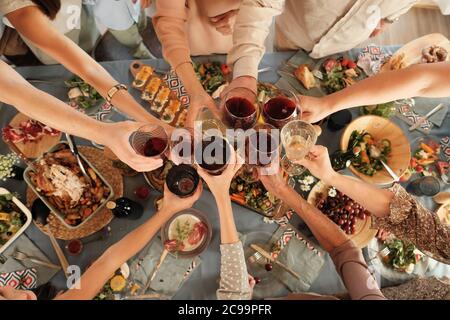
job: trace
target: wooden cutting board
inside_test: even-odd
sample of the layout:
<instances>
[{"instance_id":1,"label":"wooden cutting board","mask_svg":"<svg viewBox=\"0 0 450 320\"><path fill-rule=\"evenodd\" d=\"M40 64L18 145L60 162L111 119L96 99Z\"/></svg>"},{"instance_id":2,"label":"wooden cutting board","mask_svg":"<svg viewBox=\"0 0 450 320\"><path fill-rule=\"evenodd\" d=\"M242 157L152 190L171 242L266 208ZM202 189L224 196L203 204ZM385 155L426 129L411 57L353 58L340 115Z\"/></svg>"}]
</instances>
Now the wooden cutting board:
<instances>
[{"instance_id":1,"label":"wooden cutting board","mask_svg":"<svg viewBox=\"0 0 450 320\"><path fill-rule=\"evenodd\" d=\"M40 157L44 153L48 151L48 150L59 142L61 138L61 133L55 136L44 135L41 139L37 141L27 142L26 143L20 142L15 145L24 153L26 157L32 159ZM23 114L19 113L11 120L10 125L13 127L18 127L21 122L30 120L30 118Z\"/></svg>"},{"instance_id":2,"label":"wooden cutting board","mask_svg":"<svg viewBox=\"0 0 450 320\"><path fill-rule=\"evenodd\" d=\"M450 40L443 35L438 33L433 33L414 40L405 45L396 52L393 56L394 57L405 53L404 63L405 61L406 66L409 66L422 63L422 51L426 48L435 45L442 47L448 51L449 57L447 57L447 61L450 59ZM390 62L388 62L382 66L380 72L385 72L391 70L390 66Z\"/></svg>"}]
</instances>

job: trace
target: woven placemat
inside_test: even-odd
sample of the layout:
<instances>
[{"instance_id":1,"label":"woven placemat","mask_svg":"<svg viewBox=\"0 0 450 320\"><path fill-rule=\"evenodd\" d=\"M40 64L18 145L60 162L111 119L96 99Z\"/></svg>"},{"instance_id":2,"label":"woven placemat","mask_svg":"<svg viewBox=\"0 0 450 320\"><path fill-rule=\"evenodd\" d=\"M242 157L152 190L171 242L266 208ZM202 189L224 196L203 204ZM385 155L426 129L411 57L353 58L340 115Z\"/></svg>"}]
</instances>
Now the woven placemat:
<instances>
[{"instance_id":1,"label":"woven placemat","mask_svg":"<svg viewBox=\"0 0 450 320\"><path fill-rule=\"evenodd\" d=\"M98 212L88 221L81 227L74 229L68 229L52 212L48 218L48 224L52 233L55 238L64 240L79 239L86 237L100 230L109 224L114 217L111 211L105 208ZM80 146L79 150L97 169L110 184L114 190L115 198L120 198L123 194L123 181L121 173L119 169L113 167L112 161L103 156L103 152L92 147ZM37 196L29 187L26 196L29 208ZM35 224L42 232L47 233L44 227L40 224L34 222Z\"/></svg>"}]
</instances>

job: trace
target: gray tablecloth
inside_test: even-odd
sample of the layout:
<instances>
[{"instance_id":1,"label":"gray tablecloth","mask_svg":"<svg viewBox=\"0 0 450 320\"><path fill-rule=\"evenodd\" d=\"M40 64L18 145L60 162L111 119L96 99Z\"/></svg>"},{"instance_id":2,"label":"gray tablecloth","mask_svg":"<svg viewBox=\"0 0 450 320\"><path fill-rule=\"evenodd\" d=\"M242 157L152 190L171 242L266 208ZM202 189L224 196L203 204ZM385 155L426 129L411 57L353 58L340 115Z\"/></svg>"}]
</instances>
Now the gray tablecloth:
<instances>
[{"instance_id":1,"label":"gray tablecloth","mask_svg":"<svg viewBox=\"0 0 450 320\"><path fill-rule=\"evenodd\" d=\"M202 263L193 273L189 280L173 298L177 299L214 299L218 284L220 260L219 246L220 242L219 222L215 203L209 192L205 192L194 207L208 214L213 227L213 236L209 247L202 257ZM81 255L74 257L68 257L69 263L79 265L83 270L110 246L154 214L153 201L158 194L154 193L147 201L140 201L145 207L145 213L141 219L136 221L114 219L111 224L112 236L108 240L87 244ZM233 203L233 210L237 227L240 233L244 234L256 231L273 233L277 228L277 224L266 224L260 215ZM329 294L344 291L344 287L335 270L330 258L326 255L325 264L319 276L311 286L310 291L322 294ZM63 66L26 67L17 69L25 78L54 79L70 79L72 75ZM129 70L130 60L101 63L114 78L123 83L128 84L133 80ZM53 262L57 263L57 258L47 237L33 225L25 232L42 250ZM294 54L293 52L266 54L262 62L261 67L271 66L276 71L280 64ZM328 146L331 152L338 148L339 144L340 133L331 133L324 127L323 133L319 139L318 143ZM63 100L67 100L67 92L61 80L60 84L36 84L37 87ZM138 201L132 191L138 186L146 184L144 178L140 175L132 178L126 178L124 184L126 196ZM10 180L0 182L0 186L24 195L26 186L24 182ZM16 113L15 109L9 106L1 106L0 111L0 127L6 125ZM431 133L439 137L449 134L450 115L448 115L441 129L435 130ZM60 272L52 279L52 283L62 290L67 289L64 274ZM275 71L271 71L260 74L260 80L266 82L275 82L279 79ZM143 62L154 65L160 70L167 70L168 66L163 60L151 60ZM303 232L310 233L296 216L291 222ZM429 101L425 99L418 99L419 104L427 107L436 105L435 101ZM7 146L0 141L0 154L7 153ZM425 206L434 209L431 199L424 199ZM407 126L398 120L393 120L397 122L407 133ZM415 132L408 135L411 140L419 135ZM358 109L352 111L355 117L360 114ZM78 139L79 144L89 144L89 142ZM225 57L208 57L212 60L223 59ZM139 99L137 92L130 90L135 96Z\"/></svg>"}]
</instances>

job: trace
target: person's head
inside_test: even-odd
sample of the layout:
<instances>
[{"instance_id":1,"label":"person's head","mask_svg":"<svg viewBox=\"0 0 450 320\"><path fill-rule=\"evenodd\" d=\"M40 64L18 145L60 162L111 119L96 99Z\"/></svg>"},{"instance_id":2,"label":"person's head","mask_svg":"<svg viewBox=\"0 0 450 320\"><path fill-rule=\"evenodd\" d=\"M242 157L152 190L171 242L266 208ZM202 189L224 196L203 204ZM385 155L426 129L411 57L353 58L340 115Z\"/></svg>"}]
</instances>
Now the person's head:
<instances>
[{"instance_id":1,"label":"person's head","mask_svg":"<svg viewBox=\"0 0 450 320\"><path fill-rule=\"evenodd\" d=\"M33 292L24 290L18 290L13 288L9 286L4 286L6 287L0 287L0 300L36 300L37 298L35 294Z\"/></svg>"},{"instance_id":2,"label":"person's head","mask_svg":"<svg viewBox=\"0 0 450 320\"><path fill-rule=\"evenodd\" d=\"M32 0L32 2L36 4L42 11L48 17L53 20L59 11L61 7L61 1L59 0Z\"/></svg>"}]
</instances>

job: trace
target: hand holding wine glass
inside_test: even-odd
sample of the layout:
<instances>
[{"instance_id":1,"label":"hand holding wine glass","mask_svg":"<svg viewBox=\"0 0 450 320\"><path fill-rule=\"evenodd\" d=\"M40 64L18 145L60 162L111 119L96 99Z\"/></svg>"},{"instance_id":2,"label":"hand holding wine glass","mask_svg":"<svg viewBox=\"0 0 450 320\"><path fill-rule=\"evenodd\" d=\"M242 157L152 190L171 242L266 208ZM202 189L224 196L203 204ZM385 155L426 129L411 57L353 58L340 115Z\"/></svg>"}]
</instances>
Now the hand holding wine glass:
<instances>
[{"instance_id":1,"label":"hand holding wine glass","mask_svg":"<svg viewBox=\"0 0 450 320\"><path fill-rule=\"evenodd\" d=\"M336 173L333 169L330 160L328 150L325 146L316 145L311 148L307 156L303 159L297 162L299 164L303 166L308 169L311 173L313 175L318 179L325 180L329 179Z\"/></svg>"},{"instance_id":2,"label":"hand holding wine glass","mask_svg":"<svg viewBox=\"0 0 450 320\"><path fill-rule=\"evenodd\" d=\"M200 182L195 192L191 196L182 198L178 196L171 192L166 183L164 186L164 194L159 212L162 212L169 215L170 218L174 214L187 209L191 208L194 204L200 197L204 188Z\"/></svg>"}]
</instances>

